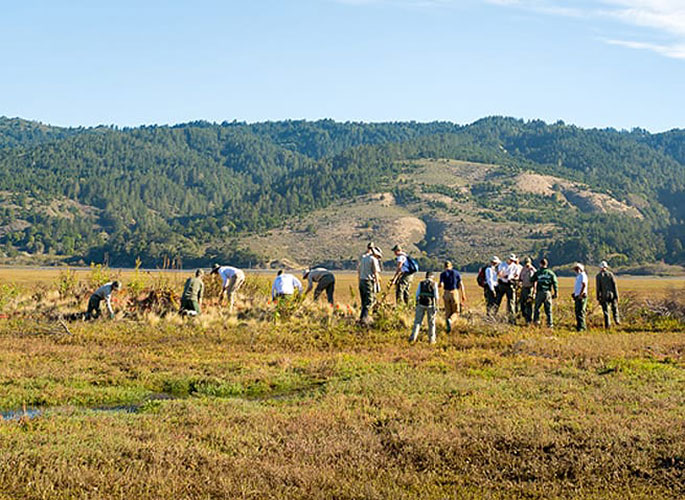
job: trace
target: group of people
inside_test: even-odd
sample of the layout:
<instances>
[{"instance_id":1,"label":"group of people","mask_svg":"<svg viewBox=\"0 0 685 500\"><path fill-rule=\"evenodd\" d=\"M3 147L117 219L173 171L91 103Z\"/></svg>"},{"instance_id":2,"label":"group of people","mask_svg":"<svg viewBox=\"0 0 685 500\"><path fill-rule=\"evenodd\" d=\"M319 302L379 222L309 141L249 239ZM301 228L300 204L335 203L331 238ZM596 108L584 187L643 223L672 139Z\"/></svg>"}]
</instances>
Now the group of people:
<instances>
[{"instance_id":1,"label":"group of people","mask_svg":"<svg viewBox=\"0 0 685 500\"><path fill-rule=\"evenodd\" d=\"M478 272L477 282L483 289L487 315L495 318L504 298L507 302L507 318L514 324L518 314L522 316L526 324L540 324L541 308L545 313L547 327L553 327L553 302L558 296L558 281L546 258L539 259L539 270L534 267L531 258L526 258L521 265L516 255L512 253L504 263L496 256ZM446 261L437 281L432 272L427 272L417 288L415 295L416 307L414 323L409 340L416 341L425 316L428 323L428 336L431 343L436 342L436 316L439 306L441 289L447 334L451 331L466 301L465 287L461 276L450 261ZM271 288L271 300L278 301L298 293L306 295L312 291L315 302L325 293L327 302L334 306L335 274L322 267L303 270L302 279L308 281L306 290L298 277L279 270ZM366 325L372 322L372 312L381 291L382 250L370 242L358 265L358 278L361 303L360 323ZM605 328L611 327L611 315L615 323L619 324L618 301L619 297L616 279L604 260L596 277L596 297L602 308ZM414 275L418 272L418 264L397 244L392 249L395 255L395 271L387 287L395 286L396 304L408 304ZM245 273L238 268L215 264L209 273L218 277L221 282L220 304L225 300L233 311L236 293L245 282ZM185 283L181 298L181 314L192 316L200 314L205 287L203 270L199 269ZM588 277L583 264L577 262L573 267L576 277L572 295L575 305L576 329L580 331L586 329L586 313L589 288ZM91 319L101 316L101 303L105 302L110 317L114 317L111 299L113 293L121 289L120 281L112 281L98 288L90 298L86 318Z\"/></svg>"}]
</instances>

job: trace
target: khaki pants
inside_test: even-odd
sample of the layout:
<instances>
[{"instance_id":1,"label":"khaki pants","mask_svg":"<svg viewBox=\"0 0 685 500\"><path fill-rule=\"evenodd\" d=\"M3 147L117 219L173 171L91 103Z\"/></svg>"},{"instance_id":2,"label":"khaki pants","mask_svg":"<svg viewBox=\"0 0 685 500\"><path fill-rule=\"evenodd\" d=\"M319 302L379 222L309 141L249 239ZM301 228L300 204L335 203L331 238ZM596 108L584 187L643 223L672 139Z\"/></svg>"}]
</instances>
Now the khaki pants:
<instances>
[{"instance_id":1,"label":"khaki pants","mask_svg":"<svg viewBox=\"0 0 685 500\"><path fill-rule=\"evenodd\" d=\"M372 280L363 280L359 282L359 286L361 303L361 312L360 321L365 324L370 322L370 314L375 304L376 298L376 283Z\"/></svg>"},{"instance_id":2,"label":"khaki pants","mask_svg":"<svg viewBox=\"0 0 685 500\"><path fill-rule=\"evenodd\" d=\"M409 303L410 294L410 290L413 279L413 274L406 273L402 273L397 280L396 285L396 304L404 303L405 305Z\"/></svg>"},{"instance_id":3,"label":"khaki pants","mask_svg":"<svg viewBox=\"0 0 685 500\"><path fill-rule=\"evenodd\" d=\"M245 276L242 271L238 270L234 276L230 278L227 284L226 293L229 305L229 309L233 311L235 292L238 291L245 281Z\"/></svg>"},{"instance_id":4,"label":"khaki pants","mask_svg":"<svg viewBox=\"0 0 685 500\"><path fill-rule=\"evenodd\" d=\"M444 303L445 315L446 321L451 323L458 318L459 314L459 303L458 290L455 290L444 291Z\"/></svg>"}]
</instances>

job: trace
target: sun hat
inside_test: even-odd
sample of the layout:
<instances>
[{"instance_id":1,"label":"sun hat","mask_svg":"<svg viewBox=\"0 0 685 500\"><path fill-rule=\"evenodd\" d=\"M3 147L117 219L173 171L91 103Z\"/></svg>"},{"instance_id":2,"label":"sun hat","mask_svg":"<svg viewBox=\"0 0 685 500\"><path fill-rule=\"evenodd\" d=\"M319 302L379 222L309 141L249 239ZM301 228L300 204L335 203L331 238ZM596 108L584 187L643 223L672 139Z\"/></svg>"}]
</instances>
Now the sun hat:
<instances>
[{"instance_id":1,"label":"sun hat","mask_svg":"<svg viewBox=\"0 0 685 500\"><path fill-rule=\"evenodd\" d=\"M491 262L498 264L502 263L498 256L493 256L491 260Z\"/></svg>"}]
</instances>

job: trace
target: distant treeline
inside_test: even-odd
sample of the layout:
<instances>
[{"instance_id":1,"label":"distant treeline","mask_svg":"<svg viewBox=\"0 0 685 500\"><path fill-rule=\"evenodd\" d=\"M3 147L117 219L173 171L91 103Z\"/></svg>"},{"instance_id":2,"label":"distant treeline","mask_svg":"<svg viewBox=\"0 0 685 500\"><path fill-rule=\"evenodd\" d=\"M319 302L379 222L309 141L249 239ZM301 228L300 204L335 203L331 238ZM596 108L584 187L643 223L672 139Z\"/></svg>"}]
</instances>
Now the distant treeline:
<instances>
[{"instance_id":1,"label":"distant treeline","mask_svg":"<svg viewBox=\"0 0 685 500\"><path fill-rule=\"evenodd\" d=\"M59 128L16 119L0 118L0 213L0 250L11 256L20 251L66 255L85 262L107 259L114 265L132 265L139 256L147 267L158 265L165 259L195 265L219 261L258 265L262 257L234 244L240 234L265 231L291 219L345 198L389 188L402 163L421 158L447 158L499 164L511 171L532 170L582 182L637 207L645 218L639 221L619 214L606 215L570 214L560 222L564 233L539 251L553 253L557 263L614 255L633 262L662 261L685 264L685 130L653 135L643 131L587 130L561 123L530 122L493 116L464 127L446 122L420 123L341 123L330 120L265 122L256 124L195 122L174 126ZM66 199L75 201L61 210L50 209L52 201Z\"/></svg>"}]
</instances>

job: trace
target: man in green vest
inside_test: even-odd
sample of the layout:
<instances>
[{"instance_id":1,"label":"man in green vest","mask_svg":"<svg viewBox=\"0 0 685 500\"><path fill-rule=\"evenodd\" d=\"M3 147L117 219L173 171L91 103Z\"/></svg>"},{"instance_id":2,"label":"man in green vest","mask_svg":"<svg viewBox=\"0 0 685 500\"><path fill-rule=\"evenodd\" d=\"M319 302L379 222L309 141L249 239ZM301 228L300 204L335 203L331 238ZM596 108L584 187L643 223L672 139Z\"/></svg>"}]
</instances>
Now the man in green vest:
<instances>
[{"instance_id":1,"label":"man in green vest","mask_svg":"<svg viewBox=\"0 0 685 500\"><path fill-rule=\"evenodd\" d=\"M534 273L531 279L531 283L537 284L534 313L534 324L540 324L540 309L543 305L547 321L547 326L552 329L553 325L552 300L557 298L558 294L558 280L556 274L548 268L548 261L545 257L540 260L540 269Z\"/></svg>"}]
</instances>

